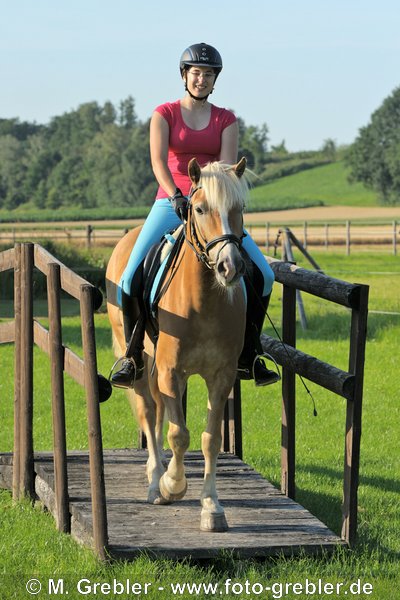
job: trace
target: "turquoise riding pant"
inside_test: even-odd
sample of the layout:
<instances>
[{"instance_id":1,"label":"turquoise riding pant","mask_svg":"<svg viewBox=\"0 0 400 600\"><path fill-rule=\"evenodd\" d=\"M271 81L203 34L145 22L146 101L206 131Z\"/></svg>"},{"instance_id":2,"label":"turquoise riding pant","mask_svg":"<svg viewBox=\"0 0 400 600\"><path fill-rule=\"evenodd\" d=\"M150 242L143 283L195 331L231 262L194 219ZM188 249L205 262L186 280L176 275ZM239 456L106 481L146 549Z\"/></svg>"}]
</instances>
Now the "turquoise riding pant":
<instances>
[{"instance_id":1,"label":"turquoise riding pant","mask_svg":"<svg viewBox=\"0 0 400 600\"><path fill-rule=\"evenodd\" d=\"M136 271L151 247L162 239L163 235L176 228L182 223L168 198L156 200L146 220L138 237L120 281L118 291L118 301L121 306L121 289L128 295L131 294L132 281ZM251 259L262 272L264 281L263 296L267 296L270 294L274 280L274 273L257 245L246 231L247 235L243 239L243 247Z\"/></svg>"}]
</instances>

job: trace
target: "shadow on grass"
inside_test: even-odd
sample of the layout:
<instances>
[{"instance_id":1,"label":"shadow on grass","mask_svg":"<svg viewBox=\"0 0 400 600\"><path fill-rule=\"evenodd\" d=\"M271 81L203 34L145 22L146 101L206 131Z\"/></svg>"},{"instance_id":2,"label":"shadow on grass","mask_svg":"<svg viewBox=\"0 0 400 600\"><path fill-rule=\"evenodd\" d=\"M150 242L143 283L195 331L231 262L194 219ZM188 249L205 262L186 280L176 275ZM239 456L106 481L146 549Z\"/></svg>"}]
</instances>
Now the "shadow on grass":
<instances>
[{"instance_id":1,"label":"shadow on grass","mask_svg":"<svg viewBox=\"0 0 400 600\"><path fill-rule=\"evenodd\" d=\"M339 535L341 531L341 523L342 503L340 499L330 494L307 490L298 485L296 492L296 501L303 506L332 530ZM375 527L365 524L361 529L360 524L361 519L359 514L359 519L358 538L354 548L365 546L371 551L380 550L387 558L392 559L399 560L400 556L400 552L394 550L386 546L380 535L381 531ZM331 480L333 486L335 481L343 481L343 472L332 468L317 466L309 464L301 464L296 467L297 473L305 473L314 475L327 481ZM400 489L399 482L395 480L379 476L364 476L360 475L360 485L373 487L379 492L386 491L400 494Z\"/></svg>"}]
</instances>

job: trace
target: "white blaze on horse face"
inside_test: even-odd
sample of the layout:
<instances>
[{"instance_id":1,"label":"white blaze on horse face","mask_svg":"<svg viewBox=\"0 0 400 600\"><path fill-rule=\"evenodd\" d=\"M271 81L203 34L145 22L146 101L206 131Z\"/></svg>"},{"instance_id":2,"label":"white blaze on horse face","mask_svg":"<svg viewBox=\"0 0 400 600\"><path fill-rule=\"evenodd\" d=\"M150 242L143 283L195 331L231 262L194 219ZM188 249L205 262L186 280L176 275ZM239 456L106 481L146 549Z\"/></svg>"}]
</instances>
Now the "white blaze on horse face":
<instances>
[{"instance_id":1,"label":"white blaze on horse face","mask_svg":"<svg viewBox=\"0 0 400 600\"><path fill-rule=\"evenodd\" d=\"M225 287L236 285L243 274L244 270L244 261L236 244L231 242L230 243L222 242L216 246L216 277L218 282ZM220 215L222 235L229 234L234 234L229 223L229 215L225 212L221 212Z\"/></svg>"}]
</instances>

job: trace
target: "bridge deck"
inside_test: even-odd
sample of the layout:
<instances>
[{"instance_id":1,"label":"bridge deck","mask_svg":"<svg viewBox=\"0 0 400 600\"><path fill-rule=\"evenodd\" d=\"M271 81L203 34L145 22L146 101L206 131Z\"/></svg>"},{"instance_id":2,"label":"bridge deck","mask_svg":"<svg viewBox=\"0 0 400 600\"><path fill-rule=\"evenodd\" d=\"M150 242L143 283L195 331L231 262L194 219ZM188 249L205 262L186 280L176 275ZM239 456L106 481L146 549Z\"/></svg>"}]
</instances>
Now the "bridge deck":
<instances>
[{"instance_id":1,"label":"bridge deck","mask_svg":"<svg viewBox=\"0 0 400 600\"><path fill-rule=\"evenodd\" d=\"M146 451L117 449L104 451L109 543L109 552L116 558L132 559L143 551L155 556L165 556L173 558L192 557L197 559L210 558L227 549L242 557L263 557L280 554L294 554L302 550L315 555L325 549L329 551L345 543L320 521L297 503L285 496L249 466L232 454L222 454L219 459L217 480L220 500L225 509L230 531L222 533L205 533L199 531L200 513L199 499L203 474L203 460L200 452L189 452L185 461L188 481L188 492L184 499L172 505L154 506L146 503L146 477L145 473ZM89 546L93 546L88 452L73 451L68 454L68 473L71 521L71 532L74 538ZM36 494L54 515L54 480L52 453L37 453L35 457ZM12 455L3 453L0 457L0 486L11 487L12 471Z\"/></svg>"}]
</instances>

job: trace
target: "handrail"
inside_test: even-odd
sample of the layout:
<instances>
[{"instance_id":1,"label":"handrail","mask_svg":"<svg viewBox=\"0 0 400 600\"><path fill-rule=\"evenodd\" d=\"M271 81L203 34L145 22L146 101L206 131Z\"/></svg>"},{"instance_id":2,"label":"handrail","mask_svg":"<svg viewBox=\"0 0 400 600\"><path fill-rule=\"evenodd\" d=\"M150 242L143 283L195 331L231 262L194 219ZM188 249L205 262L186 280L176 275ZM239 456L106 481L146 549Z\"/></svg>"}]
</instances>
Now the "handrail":
<instances>
[{"instance_id":1,"label":"handrail","mask_svg":"<svg viewBox=\"0 0 400 600\"><path fill-rule=\"evenodd\" d=\"M100 558L105 559L108 541L103 456L99 402L106 400L112 391L109 381L97 373L95 334L93 312L102 305L102 295L100 291L63 264L38 244L26 243L0 253L0 272L14 269L14 320L0 324L0 343L15 342L14 448L13 457L13 498L18 499L24 496L34 497L33 406L33 347L35 343L51 358L52 410L56 511L56 522L60 531L70 531L70 523L68 489L65 411L63 371L67 372L79 383L85 387L88 421L88 436L92 502L93 530L95 549ZM82 343L84 356L83 360L62 343L62 329L60 307L60 297L61 289L79 301L82 320ZM33 271L35 267L46 275L49 312L49 331L33 318Z\"/></svg>"}]
</instances>

